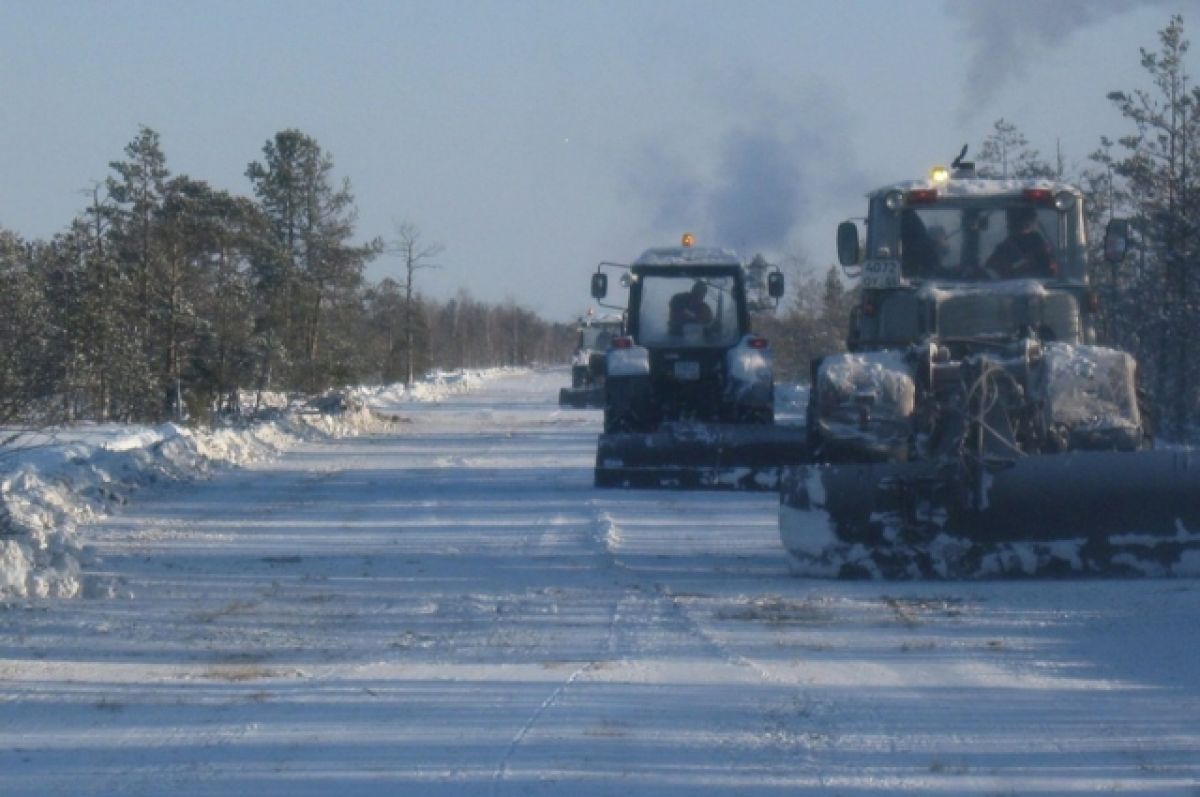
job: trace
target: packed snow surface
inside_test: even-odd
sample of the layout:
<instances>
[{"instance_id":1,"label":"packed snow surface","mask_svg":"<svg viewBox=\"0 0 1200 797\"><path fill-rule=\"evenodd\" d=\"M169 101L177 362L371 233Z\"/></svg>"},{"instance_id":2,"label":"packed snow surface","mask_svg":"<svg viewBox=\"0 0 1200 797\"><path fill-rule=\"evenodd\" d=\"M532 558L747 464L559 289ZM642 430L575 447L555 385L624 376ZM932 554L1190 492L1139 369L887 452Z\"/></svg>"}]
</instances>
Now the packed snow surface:
<instances>
[{"instance_id":1,"label":"packed snow surface","mask_svg":"<svg viewBox=\"0 0 1200 797\"><path fill-rule=\"evenodd\" d=\"M1107 792L1194 795L1200 775L1200 582L1188 579L887 583L797 579L789 575L771 494L599 491L590 486L600 412L558 409L555 397L570 375L561 370L483 379L467 392L428 402L375 390L370 404L390 425L349 436L314 434L294 437L270 456L130 494L129 504L77 526L79 542L94 552L80 576L113 586L88 598L10 597L0 618L0 793L18 795L619 795L1050 794Z\"/></svg>"}]
</instances>

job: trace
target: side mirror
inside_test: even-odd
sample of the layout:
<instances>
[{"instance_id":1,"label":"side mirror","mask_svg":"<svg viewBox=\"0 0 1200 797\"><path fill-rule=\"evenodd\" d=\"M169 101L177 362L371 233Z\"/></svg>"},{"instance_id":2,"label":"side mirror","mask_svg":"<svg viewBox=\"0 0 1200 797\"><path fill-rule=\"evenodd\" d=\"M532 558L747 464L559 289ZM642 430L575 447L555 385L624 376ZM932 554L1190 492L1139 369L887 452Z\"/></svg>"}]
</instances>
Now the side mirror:
<instances>
[{"instance_id":1,"label":"side mirror","mask_svg":"<svg viewBox=\"0 0 1200 797\"><path fill-rule=\"evenodd\" d=\"M844 266L851 266L858 265L861 257L858 228L854 222L848 221L840 223L837 230L837 247L839 262Z\"/></svg>"},{"instance_id":2,"label":"side mirror","mask_svg":"<svg viewBox=\"0 0 1200 797\"><path fill-rule=\"evenodd\" d=\"M767 280L768 294L771 298L777 299L783 296L785 288L784 281L784 276L782 272L775 271L768 274Z\"/></svg>"},{"instance_id":3,"label":"side mirror","mask_svg":"<svg viewBox=\"0 0 1200 797\"><path fill-rule=\"evenodd\" d=\"M1104 245L1104 259L1111 263L1117 263L1123 260L1127 252L1129 244L1129 225L1128 220L1114 218L1109 221L1106 227Z\"/></svg>"},{"instance_id":4,"label":"side mirror","mask_svg":"<svg viewBox=\"0 0 1200 797\"><path fill-rule=\"evenodd\" d=\"M597 272L592 275L591 282L591 296L596 299L602 299L606 297L608 285L607 275L601 272Z\"/></svg>"}]
</instances>

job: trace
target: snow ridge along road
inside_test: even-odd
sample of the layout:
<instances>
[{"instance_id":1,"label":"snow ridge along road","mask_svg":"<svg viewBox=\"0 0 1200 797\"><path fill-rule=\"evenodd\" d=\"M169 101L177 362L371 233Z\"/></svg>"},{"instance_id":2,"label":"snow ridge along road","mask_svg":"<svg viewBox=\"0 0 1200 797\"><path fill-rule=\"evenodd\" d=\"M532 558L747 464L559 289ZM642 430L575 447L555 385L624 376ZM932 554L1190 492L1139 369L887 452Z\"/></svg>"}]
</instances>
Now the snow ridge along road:
<instances>
[{"instance_id":1,"label":"snow ridge along road","mask_svg":"<svg viewBox=\"0 0 1200 797\"><path fill-rule=\"evenodd\" d=\"M600 413L557 408L557 391L568 375L554 371L504 376L440 402L379 407L400 419L392 432L300 443L275 460L215 474L210 481L143 491L122 513L78 529L99 556L92 576L122 585L116 597L18 600L0 612L0 795L517 795L788 795L910 791L986 795L1113 791L1194 795L1200 778L1200 584L1196 580L852 584L791 578L777 537L775 496L593 490L590 473Z\"/></svg>"}]
</instances>

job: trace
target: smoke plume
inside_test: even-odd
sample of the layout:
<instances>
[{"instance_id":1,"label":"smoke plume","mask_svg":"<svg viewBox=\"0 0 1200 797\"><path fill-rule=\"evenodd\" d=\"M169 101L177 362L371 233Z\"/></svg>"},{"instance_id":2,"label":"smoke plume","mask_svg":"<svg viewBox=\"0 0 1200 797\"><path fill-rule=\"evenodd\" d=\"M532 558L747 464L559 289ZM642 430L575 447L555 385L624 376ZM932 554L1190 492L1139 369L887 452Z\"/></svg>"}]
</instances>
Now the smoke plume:
<instances>
[{"instance_id":1,"label":"smoke plume","mask_svg":"<svg viewBox=\"0 0 1200 797\"><path fill-rule=\"evenodd\" d=\"M1005 0L1001 2L965 2L947 0L947 12L959 21L967 39L973 46L966 78L966 94L962 115L967 118L990 101L1006 83L1026 76L1028 65L1044 54L1061 45L1079 31L1142 6L1166 6L1171 0L1027 0Z\"/></svg>"},{"instance_id":2,"label":"smoke plume","mask_svg":"<svg viewBox=\"0 0 1200 797\"><path fill-rule=\"evenodd\" d=\"M662 142L647 146L636 160L630 187L631 198L649 210L650 234L672 238L684 230L693 230L704 244L730 247L746 255L758 252L780 255L799 245L799 231L833 200L858 196L865 183L854 162L848 137L837 132L852 129L839 102L809 95L794 109L780 102L751 100L743 94L740 103L757 102L753 111L739 106L725 117L743 120L725 129L701 164L690 163Z\"/></svg>"}]
</instances>

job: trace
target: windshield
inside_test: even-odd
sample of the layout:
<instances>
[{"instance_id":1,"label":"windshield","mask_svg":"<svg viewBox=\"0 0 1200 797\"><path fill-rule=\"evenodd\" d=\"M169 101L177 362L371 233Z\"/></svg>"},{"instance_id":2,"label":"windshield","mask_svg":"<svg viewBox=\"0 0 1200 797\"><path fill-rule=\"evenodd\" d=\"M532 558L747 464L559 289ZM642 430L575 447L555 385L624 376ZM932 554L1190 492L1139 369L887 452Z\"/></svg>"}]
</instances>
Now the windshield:
<instances>
[{"instance_id":1,"label":"windshield","mask_svg":"<svg viewBox=\"0 0 1200 797\"><path fill-rule=\"evenodd\" d=\"M617 334L617 326L588 326L581 329L580 349L605 350L610 347L611 341Z\"/></svg>"},{"instance_id":2,"label":"windshield","mask_svg":"<svg viewBox=\"0 0 1200 797\"><path fill-rule=\"evenodd\" d=\"M691 346L730 346L736 344L740 337L736 302L733 295L735 280L730 276L698 277L654 275L642 277L640 304L638 314L638 335L640 345Z\"/></svg>"},{"instance_id":3,"label":"windshield","mask_svg":"<svg viewBox=\"0 0 1200 797\"><path fill-rule=\"evenodd\" d=\"M1077 207L1061 213L1051 206L1037 206L1012 197L990 197L902 208L898 213L887 210L879 199L874 201L870 247L873 258L898 258L904 278L967 281L1040 278L1083 281L1083 249Z\"/></svg>"}]
</instances>

